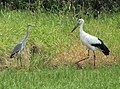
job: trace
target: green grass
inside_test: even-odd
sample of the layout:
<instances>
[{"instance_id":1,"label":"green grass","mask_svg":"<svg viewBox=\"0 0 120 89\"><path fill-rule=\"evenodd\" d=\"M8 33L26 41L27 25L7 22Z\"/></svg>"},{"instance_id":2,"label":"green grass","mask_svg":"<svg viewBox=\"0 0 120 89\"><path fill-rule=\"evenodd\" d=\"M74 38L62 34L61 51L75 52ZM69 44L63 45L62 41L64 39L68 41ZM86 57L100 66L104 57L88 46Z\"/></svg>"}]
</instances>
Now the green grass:
<instances>
[{"instance_id":1,"label":"green grass","mask_svg":"<svg viewBox=\"0 0 120 89\"><path fill-rule=\"evenodd\" d=\"M102 39L109 48L110 50L110 55L109 60L115 60L115 65L113 62L111 66L109 66L105 65L97 68L98 69L93 69L86 65L87 67L88 68L78 70L73 66L67 67L63 67L61 66L55 69L49 68L49 63L57 54L62 53L68 53L71 48L77 45L82 51L82 45L79 40L79 33L78 28L74 33L70 33L76 23L76 19L72 16L72 14L63 15L61 14L57 15L52 13L44 12L32 13L28 11L15 11L17 10L11 11L1 10L0 13L0 61L1 65L5 65L9 68L7 69L3 69L0 73L0 88L3 89L58 89L69 89L67 88L74 89L106 89L104 88L111 89L118 89L120 86L120 76L119 67L120 69L119 63L120 53L119 51L120 47L119 42L120 44L120 13L118 13L110 15L103 15L100 19L96 20L92 18L86 17L84 17L85 21L84 28L85 31ZM12 62L9 58L9 56L14 47L18 42L22 40L25 34L25 29L28 24L31 24L36 26L35 28L31 29L29 29L29 36L27 40L26 50L27 49L28 49L30 58L30 65L29 69L25 68L17 69L11 66L15 64L16 63L12 63ZM33 45L37 46L37 51L34 56L32 54L30 50L31 50ZM23 56L26 57L25 51ZM99 58L103 57L102 56L102 52L100 56ZM11 65L7 65L7 63L11 63ZM16 58L12 60L16 60ZM102 59L97 59L100 60Z\"/></svg>"},{"instance_id":2,"label":"green grass","mask_svg":"<svg viewBox=\"0 0 120 89\"><path fill-rule=\"evenodd\" d=\"M105 68L95 69L85 69L77 70L76 68L72 67L67 67L63 68L51 70L49 69L40 70L40 69L25 71L27 70L5 70L0 73L0 88L3 89L23 89L89 89L111 89L116 88L114 89L119 89L120 85L120 73L119 69L120 67Z\"/></svg>"}]
</instances>

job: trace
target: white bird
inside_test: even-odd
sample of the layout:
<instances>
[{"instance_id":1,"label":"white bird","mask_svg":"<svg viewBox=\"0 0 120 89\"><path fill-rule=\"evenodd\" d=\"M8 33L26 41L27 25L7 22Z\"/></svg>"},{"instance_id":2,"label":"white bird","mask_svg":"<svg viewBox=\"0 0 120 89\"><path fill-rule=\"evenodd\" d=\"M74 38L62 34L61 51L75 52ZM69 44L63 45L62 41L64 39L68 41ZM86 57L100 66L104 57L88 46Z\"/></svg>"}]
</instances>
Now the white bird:
<instances>
[{"instance_id":1,"label":"white bird","mask_svg":"<svg viewBox=\"0 0 120 89\"><path fill-rule=\"evenodd\" d=\"M80 30L79 28L80 34L80 39L85 46L87 46L88 50L88 57L86 58L78 61L75 63L78 63L82 61L87 59L88 58L89 58L89 50L92 50L94 55L94 69L95 67L95 62L96 58L95 51L99 49L100 50L106 55L109 55L110 50L109 52L109 50L105 45L102 40L85 32L84 30L83 32L83 28L84 20L83 19L79 19L78 22L72 31L73 32L79 25L80 23Z\"/></svg>"}]
</instances>

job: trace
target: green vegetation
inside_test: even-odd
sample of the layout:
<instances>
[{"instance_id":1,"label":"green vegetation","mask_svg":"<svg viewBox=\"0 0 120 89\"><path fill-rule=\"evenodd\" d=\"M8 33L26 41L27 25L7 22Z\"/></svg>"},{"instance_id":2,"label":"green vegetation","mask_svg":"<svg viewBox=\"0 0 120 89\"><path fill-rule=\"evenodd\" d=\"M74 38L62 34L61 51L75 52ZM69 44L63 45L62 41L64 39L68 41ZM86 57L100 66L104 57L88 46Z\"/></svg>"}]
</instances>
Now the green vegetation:
<instances>
[{"instance_id":1,"label":"green vegetation","mask_svg":"<svg viewBox=\"0 0 120 89\"><path fill-rule=\"evenodd\" d=\"M64 14L62 13L56 14L43 11L33 13L29 11L12 10L14 11L6 10L1 10L0 13L0 50L0 63L1 61L0 67L4 69L0 73L0 88L11 89L21 89L25 88L32 89L38 88L36 89L65 89L69 88L74 89L80 88L85 89L89 88L93 89L100 88L106 88L111 89L115 88L118 89L120 86L120 80L119 63L120 53L119 51L120 47L119 42L120 44L120 25L119 27L120 21L120 13L116 13L109 15L104 14L97 20L93 18L82 15L83 19L85 19L84 30L89 33L94 35L102 39L109 48L111 52L109 57L103 56L101 52L97 52L97 64L98 66L96 70L88 67L94 65L87 64L85 69L77 70L74 65L74 61L70 60L76 60L75 58L80 55L74 55L82 50L86 53L87 52L79 40L79 32L77 29L74 33L70 33L76 23L76 19L72 14L68 13ZM30 59L29 67L24 67L15 69L16 61L16 57L13 59L9 59L9 56L14 47L18 42L22 40L25 34L25 30L28 23L36 26L37 27L29 29L29 36L27 40L27 44L22 56L24 61L25 59L26 61L22 63L27 63ZM62 58L66 60L66 63L69 66L63 66L61 60ZM75 49L76 53L72 53L68 54L72 48L73 52L75 47L79 49ZM56 60L58 61L56 65L51 64ZM55 65L58 67L54 70ZM62 57L58 54L64 55ZM9 67L5 69L5 67ZM67 58L66 56L67 53Z\"/></svg>"},{"instance_id":2,"label":"green vegetation","mask_svg":"<svg viewBox=\"0 0 120 89\"><path fill-rule=\"evenodd\" d=\"M8 7L12 9L28 9L34 11L35 9L35 11L42 8L42 9L52 11L73 11L78 12L82 9L83 9L87 12L94 11L92 12L96 11L100 11L98 12L105 11L109 11L110 13L113 12L119 12L120 10L119 3L120 5L119 0L105 0L107 1L102 0L98 1L99 0L18 0L20 1L16 0L1 0L0 3L1 4L0 7L4 8Z\"/></svg>"},{"instance_id":3,"label":"green vegetation","mask_svg":"<svg viewBox=\"0 0 120 89\"><path fill-rule=\"evenodd\" d=\"M5 60L9 60L9 56L13 48L18 42L22 40L25 34L25 30L27 25L30 24L37 26L35 27L37 28L29 29L29 36L27 40L27 45L26 49L28 49L29 56L31 60L32 63L36 65L36 67L40 66L41 65L40 63L44 61L45 62L50 60L54 57L55 57L57 53L61 53L66 52L66 53L73 47L77 45L79 47L83 45L81 43L80 45L79 36L79 32L78 30L71 34L72 33L70 33L76 23L76 19L70 14L65 15L59 14L59 15L48 13L49 12L43 13L45 12L34 13L26 11L9 11L1 10L0 19L1 19L0 28L0 49L1 61ZM94 35L102 39L109 48L111 52L111 57L109 58L113 58L118 61L120 56L119 51L119 37L120 39L119 30L120 30L119 23L120 22L119 19L120 18L119 13L118 14L108 15L104 15L98 20L94 20L93 18L85 17L84 16L85 21L84 30L89 33ZM36 49L36 52L34 52L34 57L32 53L33 47L34 45ZM22 55L25 56L27 55Z\"/></svg>"},{"instance_id":4,"label":"green vegetation","mask_svg":"<svg viewBox=\"0 0 120 89\"><path fill-rule=\"evenodd\" d=\"M88 69L76 70L76 68L67 67L63 68L51 70L46 69L42 70L39 69L26 71L27 70L5 70L0 73L0 88L3 89L23 89L89 89L101 89L101 88L103 89L108 88L106 89L111 89L116 88L114 89L119 89L120 85L120 74L119 67L106 68L94 69Z\"/></svg>"}]
</instances>

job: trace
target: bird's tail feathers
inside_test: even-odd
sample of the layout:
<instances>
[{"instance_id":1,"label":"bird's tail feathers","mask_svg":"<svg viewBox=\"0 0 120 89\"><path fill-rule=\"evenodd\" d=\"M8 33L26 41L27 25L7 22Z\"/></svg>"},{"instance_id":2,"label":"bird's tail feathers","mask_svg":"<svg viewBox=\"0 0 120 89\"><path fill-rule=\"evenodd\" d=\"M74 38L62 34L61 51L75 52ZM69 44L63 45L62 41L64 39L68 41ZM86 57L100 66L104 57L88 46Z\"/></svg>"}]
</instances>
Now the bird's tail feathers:
<instances>
[{"instance_id":1,"label":"bird's tail feathers","mask_svg":"<svg viewBox=\"0 0 120 89\"><path fill-rule=\"evenodd\" d=\"M97 46L101 51L102 49L102 51L105 55L109 55L109 51L110 52L108 48L104 45L104 43L100 44Z\"/></svg>"},{"instance_id":2,"label":"bird's tail feathers","mask_svg":"<svg viewBox=\"0 0 120 89\"><path fill-rule=\"evenodd\" d=\"M102 50L102 51L105 55L109 55L109 52L111 51L107 50Z\"/></svg>"},{"instance_id":3,"label":"bird's tail feathers","mask_svg":"<svg viewBox=\"0 0 120 89\"><path fill-rule=\"evenodd\" d=\"M109 55L110 50L109 50L103 42L103 41L99 39L100 40L102 44L101 43L100 48L105 55Z\"/></svg>"},{"instance_id":4,"label":"bird's tail feathers","mask_svg":"<svg viewBox=\"0 0 120 89\"><path fill-rule=\"evenodd\" d=\"M11 53L10 58L14 58L13 57L15 54L16 53L12 54Z\"/></svg>"},{"instance_id":5,"label":"bird's tail feathers","mask_svg":"<svg viewBox=\"0 0 120 89\"><path fill-rule=\"evenodd\" d=\"M102 51L105 55L109 55L110 50L109 52L109 50L101 40L102 43L100 44L92 44L92 46L94 46L100 49L101 51L102 49Z\"/></svg>"}]
</instances>

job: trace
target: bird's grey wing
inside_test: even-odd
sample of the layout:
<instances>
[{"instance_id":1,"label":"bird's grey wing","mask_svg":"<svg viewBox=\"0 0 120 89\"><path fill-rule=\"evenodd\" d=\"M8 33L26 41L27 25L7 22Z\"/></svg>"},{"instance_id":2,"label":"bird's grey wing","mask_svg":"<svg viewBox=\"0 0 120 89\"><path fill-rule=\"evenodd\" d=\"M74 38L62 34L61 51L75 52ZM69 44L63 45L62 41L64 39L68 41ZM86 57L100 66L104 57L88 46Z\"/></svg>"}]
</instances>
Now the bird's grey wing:
<instances>
[{"instance_id":1,"label":"bird's grey wing","mask_svg":"<svg viewBox=\"0 0 120 89\"><path fill-rule=\"evenodd\" d=\"M12 58L13 55L18 52L22 49L22 43L20 42L21 43L17 44L11 54L10 58Z\"/></svg>"}]
</instances>

